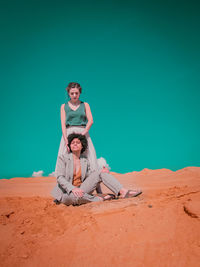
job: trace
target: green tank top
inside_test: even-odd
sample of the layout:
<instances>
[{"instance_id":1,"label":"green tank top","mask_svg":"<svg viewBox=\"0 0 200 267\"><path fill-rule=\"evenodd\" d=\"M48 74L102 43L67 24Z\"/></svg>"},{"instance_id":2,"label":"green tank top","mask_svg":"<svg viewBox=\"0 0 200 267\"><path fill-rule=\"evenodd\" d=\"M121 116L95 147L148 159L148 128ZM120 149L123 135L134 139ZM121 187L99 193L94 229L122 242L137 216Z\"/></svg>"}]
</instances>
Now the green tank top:
<instances>
[{"instance_id":1,"label":"green tank top","mask_svg":"<svg viewBox=\"0 0 200 267\"><path fill-rule=\"evenodd\" d=\"M67 101L67 103L65 103L66 122L66 126L86 126L87 122L87 119L85 111L85 107L84 102L81 102L80 105L75 111L70 108Z\"/></svg>"}]
</instances>

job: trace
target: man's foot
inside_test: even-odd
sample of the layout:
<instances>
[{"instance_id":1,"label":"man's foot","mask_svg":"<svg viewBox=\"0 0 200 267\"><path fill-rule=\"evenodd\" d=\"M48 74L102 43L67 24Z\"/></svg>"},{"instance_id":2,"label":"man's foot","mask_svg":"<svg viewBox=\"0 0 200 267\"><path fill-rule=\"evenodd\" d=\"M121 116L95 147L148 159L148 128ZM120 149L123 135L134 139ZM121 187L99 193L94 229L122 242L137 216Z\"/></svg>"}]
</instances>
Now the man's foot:
<instances>
[{"instance_id":1,"label":"man's foot","mask_svg":"<svg viewBox=\"0 0 200 267\"><path fill-rule=\"evenodd\" d=\"M104 195L102 194L98 194L98 196L101 200L102 201L110 200L115 199L115 195L114 194L110 194Z\"/></svg>"},{"instance_id":2,"label":"man's foot","mask_svg":"<svg viewBox=\"0 0 200 267\"><path fill-rule=\"evenodd\" d=\"M126 190L121 194L120 194L119 198L123 198L121 199L128 198L136 197L141 194L142 194L142 191L140 190Z\"/></svg>"}]
</instances>

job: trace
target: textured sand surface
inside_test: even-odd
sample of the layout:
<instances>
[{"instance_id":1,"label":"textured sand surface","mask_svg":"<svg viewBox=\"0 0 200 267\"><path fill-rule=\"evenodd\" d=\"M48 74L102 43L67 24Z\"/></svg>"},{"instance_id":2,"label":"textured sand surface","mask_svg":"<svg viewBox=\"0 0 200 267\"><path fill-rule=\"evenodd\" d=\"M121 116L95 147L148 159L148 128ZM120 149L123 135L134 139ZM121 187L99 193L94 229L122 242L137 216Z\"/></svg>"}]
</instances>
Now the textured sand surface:
<instances>
[{"instance_id":1,"label":"textured sand surface","mask_svg":"<svg viewBox=\"0 0 200 267\"><path fill-rule=\"evenodd\" d=\"M200 258L200 167L188 167L175 172L166 169L154 170L143 169L143 171L124 174L114 174L125 187L132 188L138 187L143 190L143 194L137 198L122 200L116 200L99 203L92 203L76 207L67 207L63 205L55 206L49 193L56 183L55 177L27 178L15 178L8 180L0 180L0 266L12 267L29 266L105 266L160 266L180 267L189 266L199 266Z\"/></svg>"}]
</instances>

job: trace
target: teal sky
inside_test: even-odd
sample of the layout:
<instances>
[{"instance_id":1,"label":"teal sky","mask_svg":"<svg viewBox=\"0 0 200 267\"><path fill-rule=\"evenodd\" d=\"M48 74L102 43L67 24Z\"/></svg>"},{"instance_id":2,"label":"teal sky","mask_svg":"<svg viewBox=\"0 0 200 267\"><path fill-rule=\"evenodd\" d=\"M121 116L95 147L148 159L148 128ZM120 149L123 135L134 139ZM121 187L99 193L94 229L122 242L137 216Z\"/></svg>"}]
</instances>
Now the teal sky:
<instances>
[{"instance_id":1,"label":"teal sky","mask_svg":"<svg viewBox=\"0 0 200 267\"><path fill-rule=\"evenodd\" d=\"M200 72L200 1L174 1L170 0L150 1L130 1L124 0L102 1L65 1L19 0L17 1L2 1L0 18L1 26L1 103L0 108L1 116L0 161L0 179L19 176L31 176L34 171L43 170L45 176L54 170L61 136L60 115L60 105L66 101L65 88L70 81L79 82L84 90L80 99L90 104L94 119L94 123L90 132L98 157L104 157L114 172L122 173L141 170L145 168L155 169L164 168L175 170L188 166L200 166L200 125L199 121L200 115Z\"/></svg>"}]
</instances>

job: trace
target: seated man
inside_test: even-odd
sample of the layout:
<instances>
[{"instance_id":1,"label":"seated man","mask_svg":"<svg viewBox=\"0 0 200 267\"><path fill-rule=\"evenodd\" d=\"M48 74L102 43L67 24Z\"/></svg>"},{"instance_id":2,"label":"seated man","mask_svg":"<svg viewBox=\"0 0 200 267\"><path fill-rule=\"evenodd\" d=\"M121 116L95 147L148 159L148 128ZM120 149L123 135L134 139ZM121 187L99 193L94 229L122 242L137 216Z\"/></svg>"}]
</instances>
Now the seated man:
<instances>
[{"instance_id":1,"label":"seated man","mask_svg":"<svg viewBox=\"0 0 200 267\"><path fill-rule=\"evenodd\" d=\"M91 194L101 182L113 192L117 196L124 198L135 197L142 193L142 191L128 190L121 185L118 180L114 179L116 178L110 174L108 170L95 171L91 172L90 169L89 163L86 158L81 155L87 148L87 140L84 135L78 134L70 134L68 137L68 145L71 153L63 155L58 158L57 179L57 186L53 189L52 194L55 198L55 202L58 204L60 202L67 205L77 205L84 204L90 202L95 202L107 200L113 197L110 195L104 196L95 196Z\"/></svg>"}]
</instances>

